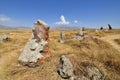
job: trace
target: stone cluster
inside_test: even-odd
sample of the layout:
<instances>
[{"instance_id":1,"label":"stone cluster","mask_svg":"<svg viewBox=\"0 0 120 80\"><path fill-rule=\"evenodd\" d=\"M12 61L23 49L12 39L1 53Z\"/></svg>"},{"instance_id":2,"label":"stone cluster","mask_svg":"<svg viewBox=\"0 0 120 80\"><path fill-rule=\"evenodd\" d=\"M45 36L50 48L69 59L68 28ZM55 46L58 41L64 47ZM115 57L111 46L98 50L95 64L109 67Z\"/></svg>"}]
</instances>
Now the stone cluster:
<instances>
[{"instance_id":1,"label":"stone cluster","mask_svg":"<svg viewBox=\"0 0 120 80\"><path fill-rule=\"evenodd\" d=\"M81 41L84 40L88 41L93 40L93 37L87 34L85 31L82 30L78 31L79 32L75 35L72 35L72 39Z\"/></svg>"}]
</instances>

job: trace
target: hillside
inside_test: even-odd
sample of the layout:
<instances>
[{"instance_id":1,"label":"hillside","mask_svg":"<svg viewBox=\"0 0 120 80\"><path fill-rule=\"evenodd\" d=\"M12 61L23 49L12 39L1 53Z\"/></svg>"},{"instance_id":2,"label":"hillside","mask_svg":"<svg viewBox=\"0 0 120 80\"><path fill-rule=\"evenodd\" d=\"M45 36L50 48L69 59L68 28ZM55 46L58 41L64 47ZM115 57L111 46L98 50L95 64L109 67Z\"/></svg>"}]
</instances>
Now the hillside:
<instances>
[{"instance_id":1,"label":"hillside","mask_svg":"<svg viewBox=\"0 0 120 80\"><path fill-rule=\"evenodd\" d=\"M30 29L24 29L26 30L21 29L23 30L0 30L0 34L6 33L10 33L10 39L11 40L7 41L0 42L0 72L0 80L63 80L57 73L57 66L59 63L59 59L62 54L67 55L72 59L70 60L74 63L73 65L75 69L75 72L78 72L77 75L80 75L84 70L83 64L88 65L92 64L96 66L104 75L107 80L119 80L120 78L120 53L118 49L114 45L118 45L116 46L120 47L118 44L114 44L107 41L107 40L112 39L109 37L114 37L114 39L119 39L120 34L120 30L113 30L106 32L104 31L96 32L92 30L86 30L87 33L98 39L97 41L82 41L72 40L70 37L78 32L75 30L69 30L65 31L66 37L66 42L63 44L59 43L58 41L60 33L60 31L58 30L51 30L49 33L50 37L49 41L49 45L51 53L52 54L50 58L45 61L46 62L39 64L41 65L35 68L28 68L27 66L23 66L18 63L18 58L20 54L26 43L30 37L32 32L31 31ZM111 34L118 35L117 37L111 36Z\"/></svg>"},{"instance_id":2,"label":"hillside","mask_svg":"<svg viewBox=\"0 0 120 80\"><path fill-rule=\"evenodd\" d=\"M0 25L0 29L4 29L2 30L7 29L15 29L13 30L18 29L31 29L31 27L23 26L12 26Z\"/></svg>"}]
</instances>

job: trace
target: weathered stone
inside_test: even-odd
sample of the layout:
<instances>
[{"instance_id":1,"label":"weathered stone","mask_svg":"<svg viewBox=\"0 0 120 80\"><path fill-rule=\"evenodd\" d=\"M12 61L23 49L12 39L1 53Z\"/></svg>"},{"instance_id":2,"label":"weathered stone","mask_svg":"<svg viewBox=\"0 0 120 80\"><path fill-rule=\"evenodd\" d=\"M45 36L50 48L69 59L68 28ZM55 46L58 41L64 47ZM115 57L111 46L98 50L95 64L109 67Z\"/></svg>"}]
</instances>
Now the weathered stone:
<instances>
[{"instance_id":1,"label":"weathered stone","mask_svg":"<svg viewBox=\"0 0 120 80\"><path fill-rule=\"evenodd\" d=\"M85 40L86 41L93 41L93 37L89 35L85 32L81 30L75 35L72 35L72 39L81 41Z\"/></svg>"},{"instance_id":2,"label":"weathered stone","mask_svg":"<svg viewBox=\"0 0 120 80\"><path fill-rule=\"evenodd\" d=\"M40 20L39 19L36 23L35 21L35 28L33 30L34 39L37 39L37 41L41 41L43 39L44 40L48 40L49 36L48 32L49 30L49 26L44 22Z\"/></svg>"},{"instance_id":3,"label":"weathered stone","mask_svg":"<svg viewBox=\"0 0 120 80\"><path fill-rule=\"evenodd\" d=\"M100 30L103 30L103 27L100 27Z\"/></svg>"},{"instance_id":4,"label":"weathered stone","mask_svg":"<svg viewBox=\"0 0 120 80\"><path fill-rule=\"evenodd\" d=\"M82 36L84 36L84 33L82 29L80 29L77 34L77 35Z\"/></svg>"},{"instance_id":5,"label":"weathered stone","mask_svg":"<svg viewBox=\"0 0 120 80\"><path fill-rule=\"evenodd\" d=\"M109 30L112 30L112 26L109 24L108 23Z\"/></svg>"},{"instance_id":6,"label":"weathered stone","mask_svg":"<svg viewBox=\"0 0 120 80\"><path fill-rule=\"evenodd\" d=\"M74 35L71 37L75 40L79 40L81 41L85 38L84 37Z\"/></svg>"},{"instance_id":7,"label":"weathered stone","mask_svg":"<svg viewBox=\"0 0 120 80\"><path fill-rule=\"evenodd\" d=\"M38 43L39 42L32 42L32 39L30 39L29 43L28 41L25 47L18 60L24 62L35 62L36 63L38 59L42 58L43 57L40 53L40 51L42 51L44 47L47 43L46 41L42 41ZM33 48L32 44L33 45L38 45ZM35 49L33 50L31 50L31 47L32 46L32 49Z\"/></svg>"},{"instance_id":8,"label":"weathered stone","mask_svg":"<svg viewBox=\"0 0 120 80\"><path fill-rule=\"evenodd\" d=\"M85 27L82 27L82 31L85 31Z\"/></svg>"},{"instance_id":9,"label":"weathered stone","mask_svg":"<svg viewBox=\"0 0 120 80\"><path fill-rule=\"evenodd\" d=\"M0 37L0 41L5 41L9 40L9 35L5 34L1 36Z\"/></svg>"},{"instance_id":10,"label":"weathered stone","mask_svg":"<svg viewBox=\"0 0 120 80\"><path fill-rule=\"evenodd\" d=\"M105 80L105 76L103 74L93 63L85 62L81 62L80 65L80 69L79 67L75 68L74 73L74 79L77 80Z\"/></svg>"},{"instance_id":11,"label":"weathered stone","mask_svg":"<svg viewBox=\"0 0 120 80\"><path fill-rule=\"evenodd\" d=\"M59 75L63 78L67 79L71 77L73 74L73 66L68 58L63 55L62 55L60 59L60 62L58 66L58 70L57 71Z\"/></svg>"},{"instance_id":12,"label":"weathered stone","mask_svg":"<svg viewBox=\"0 0 120 80\"><path fill-rule=\"evenodd\" d=\"M50 56L50 53L48 45L48 36L49 38L48 34L49 26L48 28L47 24L40 20L39 19L36 23L35 21L35 29L32 30L33 32L32 36L27 43L24 48L18 59L18 60L21 64L26 65L30 67L36 67L34 66L38 65L38 63L45 61L43 60Z\"/></svg>"},{"instance_id":13,"label":"weathered stone","mask_svg":"<svg viewBox=\"0 0 120 80\"><path fill-rule=\"evenodd\" d=\"M95 31L97 34L99 32L96 28Z\"/></svg>"},{"instance_id":14,"label":"weathered stone","mask_svg":"<svg viewBox=\"0 0 120 80\"><path fill-rule=\"evenodd\" d=\"M63 31L60 33L60 37L59 41L60 43L64 43L66 38L65 37L65 33Z\"/></svg>"},{"instance_id":15,"label":"weathered stone","mask_svg":"<svg viewBox=\"0 0 120 80\"><path fill-rule=\"evenodd\" d=\"M105 80L105 78L101 72L99 71L100 70L95 67L87 67L86 72L89 77L90 80Z\"/></svg>"}]
</instances>

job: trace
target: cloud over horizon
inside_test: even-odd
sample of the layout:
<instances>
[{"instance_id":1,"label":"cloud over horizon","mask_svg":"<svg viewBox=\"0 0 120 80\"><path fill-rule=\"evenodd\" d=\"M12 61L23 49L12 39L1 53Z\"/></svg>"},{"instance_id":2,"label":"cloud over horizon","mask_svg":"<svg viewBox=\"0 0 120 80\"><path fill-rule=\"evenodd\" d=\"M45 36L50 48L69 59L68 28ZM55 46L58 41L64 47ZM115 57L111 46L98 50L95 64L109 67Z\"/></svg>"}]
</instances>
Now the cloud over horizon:
<instances>
[{"instance_id":1,"label":"cloud over horizon","mask_svg":"<svg viewBox=\"0 0 120 80\"><path fill-rule=\"evenodd\" d=\"M6 15L0 14L0 22L10 21L12 19L6 16Z\"/></svg>"},{"instance_id":2,"label":"cloud over horizon","mask_svg":"<svg viewBox=\"0 0 120 80\"><path fill-rule=\"evenodd\" d=\"M61 21L54 23L57 24L63 24L64 25L69 24L69 21L66 21L64 16L62 14L60 18Z\"/></svg>"},{"instance_id":3,"label":"cloud over horizon","mask_svg":"<svg viewBox=\"0 0 120 80\"><path fill-rule=\"evenodd\" d=\"M74 20L74 23L78 23L78 21L76 20Z\"/></svg>"}]
</instances>

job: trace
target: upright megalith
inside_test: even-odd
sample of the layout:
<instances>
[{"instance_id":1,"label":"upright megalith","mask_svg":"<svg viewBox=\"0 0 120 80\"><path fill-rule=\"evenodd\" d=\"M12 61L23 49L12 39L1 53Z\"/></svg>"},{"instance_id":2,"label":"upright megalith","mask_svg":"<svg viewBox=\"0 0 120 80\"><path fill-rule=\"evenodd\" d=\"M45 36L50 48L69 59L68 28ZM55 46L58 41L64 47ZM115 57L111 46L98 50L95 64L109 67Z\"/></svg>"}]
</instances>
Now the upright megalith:
<instances>
[{"instance_id":1,"label":"upright megalith","mask_svg":"<svg viewBox=\"0 0 120 80\"><path fill-rule=\"evenodd\" d=\"M78 36L84 36L84 32L83 29L80 29L77 33Z\"/></svg>"},{"instance_id":2,"label":"upright megalith","mask_svg":"<svg viewBox=\"0 0 120 80\"><path fill-rule=\"evenodd\" d=\"M49 26L44 22L40 20L39 20L33 24L35 24L33 31L34 39L38 39L36 40L41 41L42 39L46 41L47 39L48 41L49 35L48 36Z\"/></svg>"},{"instance_id":3,"label":"upright megalith","mask_svg":"<svg viewBox=\"0 0 120 80\"><path fill-rule=\"evenodd\" d=\"M103 27L101 25L100 30L103 30Z\"/></svg>"},{"instance_id":4,"label":"upright megalith","mask_svg":"<svg viewBox=\"0 0 120 80\"><path fill-rule=\"evenodd\" d=\"M60 38L59 41L60 43L64 43L66 38L65 39L65 34L63 30L60 34Z\"/></svg>"},{"instance_id":5,"label":"upright megalith","mask_svg":"<svg viewBox=\"0 0 120 80\"><path fill-rule=\"evenodd\" d=\"M49 28L49 27L46 23L41 20L37 20L39 21L35 22L34 27L34 29L32 29L32 36L28 41L19 57L18 60L22 65L25 65L30 67L34 67L38 65L39 65L39 63L44 61L44 60L50 56L50 53L48 44L49 32L48 34Z\"/></svg>"},{"instance_id":6,"label":"upright megalith","mask_svg":"<svg viewBox=\"0 0 120 80\"><path fill-rule=\"evenodd\" d=\"M82 31L85 31L85 27L82 27Z\"/></svg>"},{"instance_id":7,"label":"upright megalith","mask_svg":"<svg viewBox=\"0 0 120 80\"><path fill-rule=\"evenodd\" d=\"M109 24L108 23L109 30L112 30L112 26Z\"/></svg>"}]
</instances>

